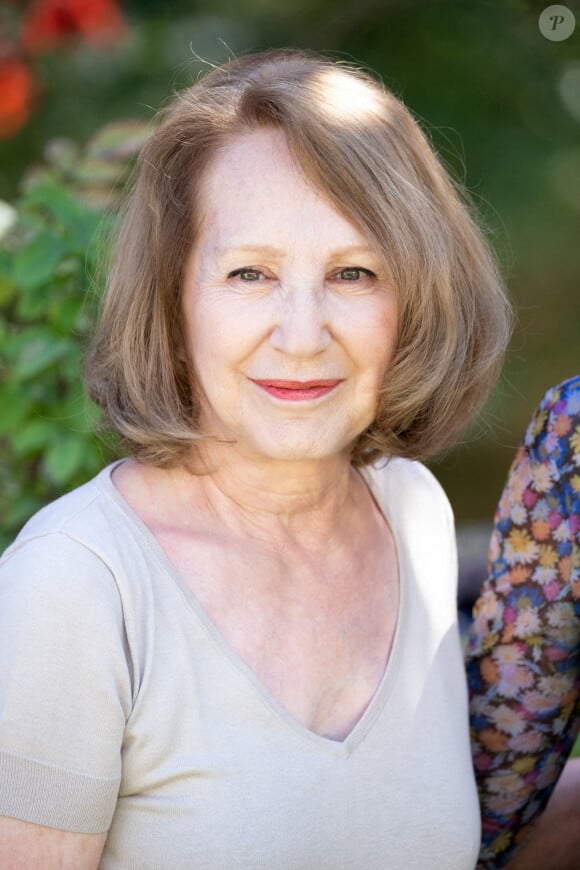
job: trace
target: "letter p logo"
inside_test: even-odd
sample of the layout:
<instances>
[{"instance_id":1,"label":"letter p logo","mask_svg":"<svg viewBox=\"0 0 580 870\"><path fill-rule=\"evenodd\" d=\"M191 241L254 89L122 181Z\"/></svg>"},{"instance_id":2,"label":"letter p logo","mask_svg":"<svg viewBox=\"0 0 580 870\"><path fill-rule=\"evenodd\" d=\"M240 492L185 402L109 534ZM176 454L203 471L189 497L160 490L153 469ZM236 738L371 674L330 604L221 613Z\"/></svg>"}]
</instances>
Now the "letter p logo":
<instances>
[{"instance_id":1,"label":"letter p logo","mask_svg":"<svg viewBox=\"0 0 580 870\"><path fill-rule=\"evenodd\" d=\"M540 31L543 36L551 41L557 42L562 41L570 37L574 31L575 27L575 18L574 14L568 7L561 5L553 5L545 8L539 16L538 25Z\"/></svg>"}]
</instances>

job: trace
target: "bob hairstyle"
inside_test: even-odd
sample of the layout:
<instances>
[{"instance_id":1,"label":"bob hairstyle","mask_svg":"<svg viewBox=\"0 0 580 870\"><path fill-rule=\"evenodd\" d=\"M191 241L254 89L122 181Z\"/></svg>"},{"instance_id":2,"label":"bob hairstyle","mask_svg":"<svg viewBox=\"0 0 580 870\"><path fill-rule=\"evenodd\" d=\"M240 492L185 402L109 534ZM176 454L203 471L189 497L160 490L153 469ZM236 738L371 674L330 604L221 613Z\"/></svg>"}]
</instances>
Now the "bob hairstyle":
<instances>
[{"instance_id":1,"label":"bob hairstyle","mask_svg":"<svg viewBox=\"0 0 580 870\"><path fill-rule=\"evenodd\" d=\"M184 340L181 294L184 266L202 219L197 207L200 182L216 151L235 136L264 126L283 130L293 156L309 180L336 209L360 229L376 247L397 288L399 325L396 351L381 387L375 421L352 443L351 461L363 466L386 454L424 460L455 444L481 406L497 376L511 330L511 317L500 269L463 188L448 175L411 113L388 89L357 68L302 50L281 50L243 56L214 69L172 100L140 153L131 190L125 202L99 322L86 358L85 374L89 392L131 453L140 461L161 466L183 461L186 453L206 435L199 431L199 403L195 377Z\"/></svg>"}]
</instances>

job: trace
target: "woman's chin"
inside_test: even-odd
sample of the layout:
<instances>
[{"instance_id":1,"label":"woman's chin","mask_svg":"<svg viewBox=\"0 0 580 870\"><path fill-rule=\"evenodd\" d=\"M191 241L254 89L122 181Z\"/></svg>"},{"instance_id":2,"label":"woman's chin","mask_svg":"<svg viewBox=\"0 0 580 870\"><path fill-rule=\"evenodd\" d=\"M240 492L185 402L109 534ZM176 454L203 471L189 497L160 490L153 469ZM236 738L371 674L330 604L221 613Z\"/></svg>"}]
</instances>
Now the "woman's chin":
<instances>
[{"instance_id":1,"label":"woman's chin","mask_svg":"<svg viewBox=\"0 0 580 870\"><path fill-rule=\"evenodd\" d=\"M316 432L278 432L262 433L259 437L246 441L244 446L240 443L243 453L256 459L260 457L281 461L322 461L348 453L348 449L352 442L352 436L338 437L338 433Z\"/></svg>"}]
</instances>

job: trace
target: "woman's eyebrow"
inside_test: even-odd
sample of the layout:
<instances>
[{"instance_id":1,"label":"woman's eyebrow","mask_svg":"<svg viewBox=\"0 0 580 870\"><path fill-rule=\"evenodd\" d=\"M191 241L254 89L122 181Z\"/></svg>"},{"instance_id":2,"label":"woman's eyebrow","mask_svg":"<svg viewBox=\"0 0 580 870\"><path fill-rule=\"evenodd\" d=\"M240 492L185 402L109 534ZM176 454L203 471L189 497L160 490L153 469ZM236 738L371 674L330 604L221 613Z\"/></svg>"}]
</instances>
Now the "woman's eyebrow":
<instances>
[{"instance_id":1,"label":"woman's eyebrow","mask_svg":"<svg viewBox=\"0 0 580 870\"><path fill-rule=\"evenodd\" d=\"M370 255L376 257L378 253L373 248L373 247L367 244L361 245L352 245L337 249L331 252L331 256L335 257L346 256Z\"/></svg>"},{"instance_id":2,"label":"woman's eyebrow","mask_svg":"<svg viewBox=\"0 0 580 870\"><path fill-rule=\"evenodd\" d=\"M283 249L268 245L256 244L244 244L240 245L232 244L225 246L218 246L214 247L213 252L217 257L225 257L233 255L246 255L265 254L273 257L280 258L285 255Z\"/></svg>"}]
</instances>

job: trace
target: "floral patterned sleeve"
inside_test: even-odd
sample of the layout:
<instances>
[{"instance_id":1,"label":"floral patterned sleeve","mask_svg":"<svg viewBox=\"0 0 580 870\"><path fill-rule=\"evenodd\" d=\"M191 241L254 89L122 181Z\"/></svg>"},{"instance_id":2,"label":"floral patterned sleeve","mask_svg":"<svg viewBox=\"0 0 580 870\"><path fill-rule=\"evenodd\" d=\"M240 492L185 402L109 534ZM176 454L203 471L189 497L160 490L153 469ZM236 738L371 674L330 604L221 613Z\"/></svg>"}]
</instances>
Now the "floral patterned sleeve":
<instances>
[{"instance_id":1,"label":"floral patterned sleeve","mask_svg":"<svg viewBox=\"0 0 580 870\"><path fill-rule=\"evenodd\" d=\"M490 548L489 575L476 604L467 647L467 658L473 755L482 811L483 837L478 870L504 867L524 841L543 810L570 751L580 725L580 377L575 377L548 391L531 422L513 464L496 513Z\"/></svg>"}]
</instances>

